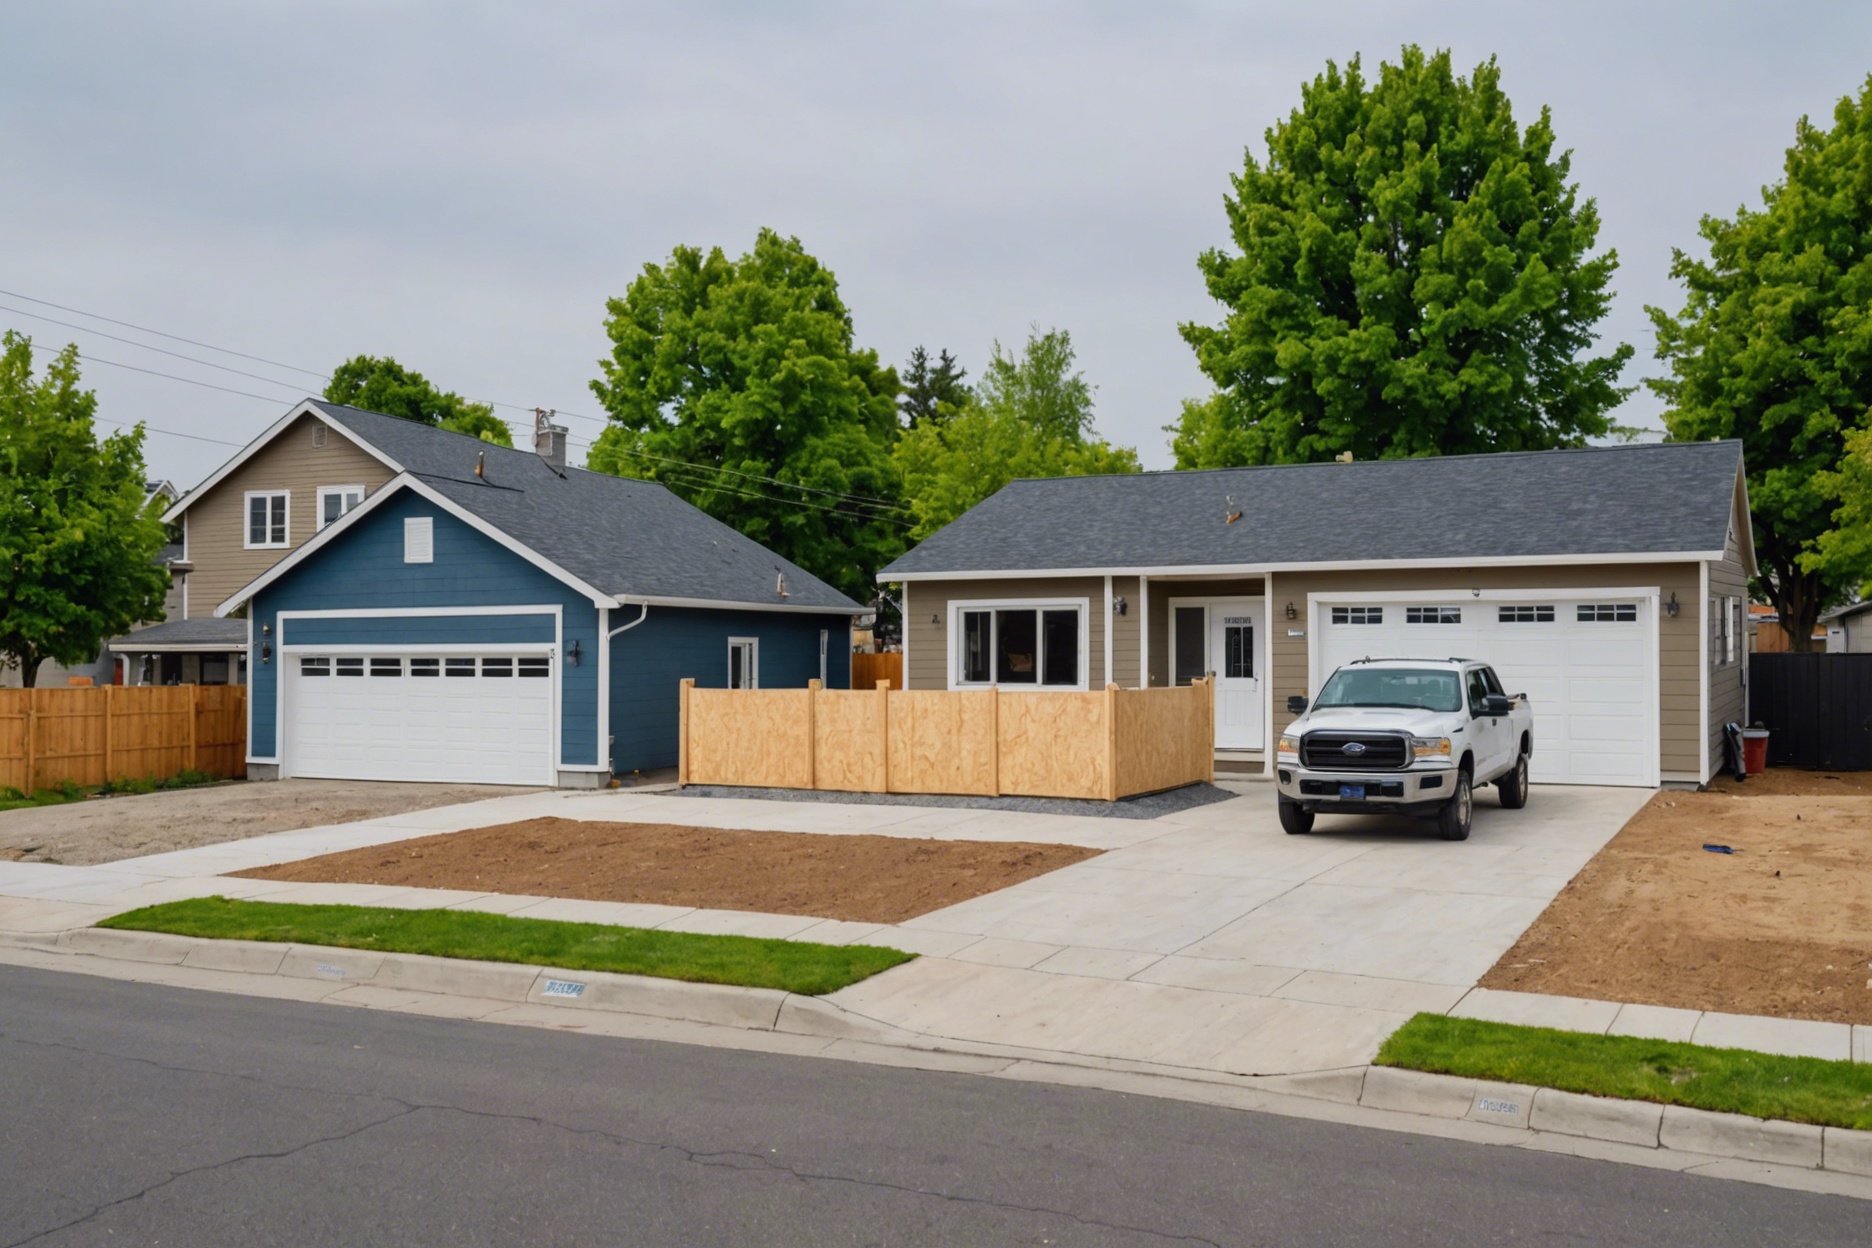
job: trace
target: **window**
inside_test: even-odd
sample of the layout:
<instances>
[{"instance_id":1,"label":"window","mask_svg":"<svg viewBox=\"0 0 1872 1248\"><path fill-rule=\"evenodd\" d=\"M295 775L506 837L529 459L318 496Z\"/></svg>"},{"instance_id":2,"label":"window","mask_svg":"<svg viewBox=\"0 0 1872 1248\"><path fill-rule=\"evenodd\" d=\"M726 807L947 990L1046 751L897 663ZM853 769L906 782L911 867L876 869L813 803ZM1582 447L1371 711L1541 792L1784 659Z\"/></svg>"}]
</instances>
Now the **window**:
<instances>
[{"instance_id":1,"label":"window","mask_svg":"<svg viewBox=\"0 0 1872 1248\"><path fill-rule=\"evenodd\" d=\"M1471 715L1481 715L1486 705L1486 699L1489 692L1488 685L1481 669L1477 668L1469 671L1466 679Z\"/></svg>"},{"instance_id":2,"label":"window","mask_svg":"<svg viewBox=\"0 0 1872 1248\"><path fill-rule=\"evenodd\" d=\"M438 677L440 673L440 660L433 658L411 658L409 676L416 677Z\"/></svg>"},{"instance_id":3,"label":"window","mask_svg":"<svg viewBox=\"0 0 1872 1248\"><path fill-rule=\"evenodd\" d=\"M1550 623L1555 621L1555 608L1550 605L1515 605L1498 607L1498 623Z\"/></svg>"},{"instance_id":4,"label":"window","mask_svg":"<svg viewBox=\"0 0 1872 1248\"><path fill-rule=\"evenodd\" d=\"M327 444L328 430L324 424L315 422L311 431L311 443L314 449L324 448Z\"/></svg>"},{"instance_id":5,"label":"window","mask_svg":"<svg viewBox=\"0 0 1872 1248\"><path fill-rule=\"evenodd\" d=\"M433 517L407 517L404 522L404 562L408 564L424 564L433 562Z\"/></svg>"},{"instance_id":6,"label":"window","mask_svg":"<svg viewBox=\"0 0 1872 1248\"><path fill-rule=\"evenodd\" d=\"M1446 606L1442 607L1406 607L1406 624L1461 624L1461 607Z\"/></svg>"},{"instance_id":7,"label":"window","mask_svg":"<svg viewBox=\"0 0 1872 1248\"><path fill-rule=\"evenodd\" d=\"M1461 688L1456 673L1446 670L1379 668L1354 665L1339 669L1327 682L1314 705L1321 707L1347 706L1411 708L1453 713L1460 709Z\"/></svg>"},{"instance_id":8,"label":"window","mask_svg":"<svg viewBox=\"0 0 1872 1248\"><path fill-rule=\"evenodd\" d=\"M1731 596L1729 600L1729 609L1727 617L1730 629L1729 642L1726 652L1730 663L1741 662L1744 656L1745 643L1744 602L1741 597Z\"/></svg>"},{"instance_id":9,"label":"window","mask_svg":"<svg viewBox=\"0 0 1872 1248\"><path fill-rule=\"evenodd\" d=\"M250 492L246 494L246 515L245 548L283 548L289 544L289 493L284 491L272 492Z\"/></svg>"},{"instance_id":10,"label":"window","mask_svg":"<svg viewBox=\"0 0 1872 1248\"><path fill-rule=\"evenodd\" d=\"M473 677L476 673L476 660L472 658L447 658L446 662L445 673L448 677Z\"/></svg>"},{"instance_id":11,"label":"window","mask_svg":"<svg viewBox=\"0 0 1872 1248\"><path fill-rule=\"evenodd\" d=\"M1083 606L1037 606L961 610L961 634L957 659L957 683L1067 688L1081 685Z\"/></svg>"},{"instance_id":12,"label":"window","mask_svg":"<svg viewBox=\"0 0 1872 1248\"><path fill-rule=\"evenodd\" d=\"M758 640L753 638L729 638L728 643L728 689L758 689Z\"/></svg>"},{"instance_id":13,"label":"window","mask_svg":"<svg viewBox=\"0 0 1872 1248\"><path fill-rule=\"evenodd\" d=\"M481 662L481 673L482 677L503 678L510 678L513 674L513 659L504 658L484 658Z\"/></svg>"},{"instance_id":14,"label":"window","mask_svg":"<svg viewBox=\"0 0 1872 1248\"><path fill-rule=\"evenodd\" d=\"M1619 604L1580 604L1577 609L1577 619L1581 622L1636 622L1636 604L1630 603Z\"/></svg>"},{"instance_id":15,"label":"window","mask_svg":"<svg viewBox=\"0 0 1872 1248\"><path fill-rule=\"evenodd\" d=\"M1193 680L1203 677L1207 670L1206 642L1207 624L1207 609L1200 606L1177 606L1174 610L1174 631L1175 665L1172 682L1179 686L1189 685Z\"/></svg>"},{"instance_id":16,"label":"window","mask_svg":"<svg viewBox=\"0 0 1872 1248\"><path fill-rule=\"evenodd\" d=\"M1378 625L1383 623L1383 608L1374 606L1362 606L1344 607L1336 606L1331 609L1331 623L1338 625Z\"/></svg>"},{"instance_id":17,"label":"window","mask_svg":"<svg viewBox=\"0 0 1872 1248\"><path fill-rule=\"evenodd\" d=\"M375 677L400 677L402 673L402 659L393 657L372 657L370 661L370 676Z\"/></svg>"},{"instance_id":18,"label":"window","mask_svg":"<svg viewBox=\"0 0 1872 1248\"><path fill-rule=\"evenodd\" d=\"M528 656L517 659L517 672L520 677L537 678L543 678L550 675L550 659L544 656Z\"/></svg>"},{"instance_id":19,"label":"window","mask_svg":"<svg viewBox=\"0 0 1872 1248\"><path fill-rule=\"evenodd\" d=\"M318 492L319 508L319 528L329 525L360 504L364 496L364 488L359 485L321 487Z\"/></svg>"},{"instance_id":20,"label":"window","mask_svg":"<svg viewBox=\"0 0 1872 1248\"><path fill-rule=\"evenodd\" d=\"M1711 666L1718 667L1732 665L1740 660L1744 634L1741 619L1741 599L1736 597L1713 597L1709 599L1710 617L1710 639L1709 654Z\"/></svg>"},{"instance_id":21,"label":"window","mask_svg":"<svg viewBox=\"0 0 1872 1248\"><path fill-rule=\"evenodd\" d=\"M1251 624L1224 620L1224 650L1221 676L1226 679L1250 679L1254 677L1253 654L1253 628Z\"/></svg>"},{"instance_id":22,"label":"window","mask_svg":"<svg viewBox=\"0 0 1872 1248\"><path fill-rule=\"evenodd\" d=\"M336 675L340 677L361 677L363 673L363 659L359 657L340 657L335 660Z\"/></svg>"},{"instance_id":23,"label":"window","mask_svg":"<svg viewBox=\"0 0 1872 1248\"><path fill-rule=\"evenodd\" d=\"M300 674L307 677L328 677L331 673L331 662L329 658L321 657L305 657L301 659Z\"/></svg>"}]
</instances>

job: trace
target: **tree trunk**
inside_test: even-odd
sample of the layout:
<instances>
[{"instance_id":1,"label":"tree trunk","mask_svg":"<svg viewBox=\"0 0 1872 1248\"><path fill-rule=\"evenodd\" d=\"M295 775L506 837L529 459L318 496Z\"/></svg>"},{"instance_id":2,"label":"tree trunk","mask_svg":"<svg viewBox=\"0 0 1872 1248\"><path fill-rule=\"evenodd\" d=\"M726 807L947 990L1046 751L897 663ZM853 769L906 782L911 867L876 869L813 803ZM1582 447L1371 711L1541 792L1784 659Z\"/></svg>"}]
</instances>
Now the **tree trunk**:
<instances>
[{"instance_id":1,"label":"tree trunk","mask_svg":"<svg viewBox=\"0 0 1872 1248\"><path fill-rule=\"evenodd\" d=\"M21 683L23 688L32 688L36 687L37 670L44 660L40 657L32 656L22 656L20 660Z\"/></svg>"},{"instance_id":2,"label":"tree trunk","mask_svg":"<svg viewBox=\"0 0 1872 1248\"><path fill-rule=\"evenodd\" d=\"M1767 582L1770 596L1788 640L1788 647L1791 652L1804 653L1816 650L1812 636L1824 599L1825 589L1818 574L1779 568L1775 568L1773 581Z\"/></svg>"}]
</instances>

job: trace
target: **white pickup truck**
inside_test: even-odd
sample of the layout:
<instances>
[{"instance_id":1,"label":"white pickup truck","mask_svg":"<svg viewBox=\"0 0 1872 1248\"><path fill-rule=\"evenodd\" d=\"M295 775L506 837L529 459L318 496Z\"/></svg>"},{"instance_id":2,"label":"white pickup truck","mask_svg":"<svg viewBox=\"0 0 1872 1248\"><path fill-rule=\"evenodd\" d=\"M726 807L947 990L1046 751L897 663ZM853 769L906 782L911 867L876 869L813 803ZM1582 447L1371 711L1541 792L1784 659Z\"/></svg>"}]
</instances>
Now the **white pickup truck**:
<instances>
[{"instance_id":1,"label":"white pickup truck","mask_svg":"<svg viewBox=\"0 0 1872 1248\"><path fill-rule=\"evenodd\" d=\"M1527 803L1533 715L1526 695L1507 696L1490 665L1453 657L1447 660L1363 659L1335 670L1309 708L1305 697L1289 698L1288 710L1301 716L1280 735L1277 748L1278 809L1282 826L1290 835L1311 832L1316 812L1409 814L1434 817L1445 840L1465 840L1470 832L1475 787L1496 783L1503 808L1520 809Z\"/></svg>"}]
</instances>

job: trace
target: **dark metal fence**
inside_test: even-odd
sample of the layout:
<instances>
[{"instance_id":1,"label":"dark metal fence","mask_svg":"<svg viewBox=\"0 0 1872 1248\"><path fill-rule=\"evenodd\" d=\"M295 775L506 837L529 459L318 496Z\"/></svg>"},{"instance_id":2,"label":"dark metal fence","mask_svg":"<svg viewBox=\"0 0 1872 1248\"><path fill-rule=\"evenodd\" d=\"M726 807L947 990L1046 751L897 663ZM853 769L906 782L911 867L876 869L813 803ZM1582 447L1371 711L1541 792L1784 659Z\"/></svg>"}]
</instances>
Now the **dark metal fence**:
<instances>
[{"instance_id":1,"label":"dark metal fence","mask_svg":"<svg viewBox=\"0 0 1872 1248\"><path fill-rule=\"evenodd\" d=\"M1872 654L1758 653L1750 656L1750 717L1771 730L1768 759L1770 766L1798 766L1845 770L1872 770Z\"/></svg>"}]
</instances>

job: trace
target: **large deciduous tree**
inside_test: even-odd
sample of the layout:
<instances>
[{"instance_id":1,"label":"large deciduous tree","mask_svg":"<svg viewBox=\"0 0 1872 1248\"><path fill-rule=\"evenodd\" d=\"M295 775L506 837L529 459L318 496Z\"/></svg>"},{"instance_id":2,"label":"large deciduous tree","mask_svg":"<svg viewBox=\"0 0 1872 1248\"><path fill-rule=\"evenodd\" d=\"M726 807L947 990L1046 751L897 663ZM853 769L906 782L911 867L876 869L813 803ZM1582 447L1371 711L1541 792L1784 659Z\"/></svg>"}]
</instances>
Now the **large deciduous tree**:
<instances>
[{"instance_id":1,"label":"large deciduous tree","mask_svg":"<svg viewBox=\"0 0 1872 1248\"><path fill-rule=\"evenodd\" d=\"M81 389L77 347L68 346L35 380L30 339L10 331L0 338L0 665L19 669L23 686L34 687L40 665L48 658L71 667L96 660L104 641L141 622L161 620L170 575L157 559L168 538L158 500L146 501L142 425L99 440L94 429L95 394Z\"/></svg>"},{"instance_id":2,"label":"large deciduous tree","mask_svg":"<svg viewBox=\"0 0 1872 1248\"><path fill-rule=\"evenodd\" d=\"M1360 459L1552 448L1619 431L1607 414L1627 393L1615 384L1631 347L1594 355L1595 326L1608 309L1616 253L1592 254L1600 221L1593 200L1580 200L1546 109L1525 129L1517 125L1493 58L1464 79L1452 73L1450 55L1409 46L1369 84L1356 57L1343 71L1333 64L1302 89L1302 105L1266 132L1266 160L1249 151L1225 205L1235 251L1210 250L1198 262L1209 293L1228 309L1221 326L1186 324L1181 330L1217 390L1209 399L1187 403L1172 440L1179 467L1212 467L1323 460L1348 451Z\"/></svg>"},{"instance_id":3,"label":"large deciduous tree","mask_svg":"<svg viewBox=\"0 0 1872 1248\"><path fill-rule=\"evenodd\" d=\"M611 417L587 458L592 469L661 482L681 497L860 600L872 597L871 574L902 550L906 528L889 449L896 432L897 375L871 351L855 347L852 322L832 273L792 239L763 228L749 253L731 261L720 249L676 248L665 264L648 264L622 297L609 300L606 328L614 348L591 386Z\"/></svg>"},{"instance_id":4,"label":"large deciduous tree","mask_svg":"<svg viewBox=\"0 0 1872 1248\"><path fill-rule=\"evenodd\" d=\"M1657 355L1670 365L1670 376L1648 382L1670 405L1663 418L1673 437L1682 440L1741 438L1744 448L1762 592L1777 609L1794 649L1808 649L1817 615L1872 575L1872 464L1872 434L1853 436L1857 458L1847 458L1848 438L1871 427L1872 393L1872 82L1870 78L1858 98L1841 99L1830 130L1801 119L1779 182L1764 189L1761 208L1739 207L1732 218L1704 217L1699 232L1710 250L1707 260L1676 251L1671 274L1686 287L1686 302L1679 314L1648 308L1657 330Z\"/></svg>"},{"instance_id":5,"label":"large deciduous tree","mask_svg":"<svg viewBox=\"0 0 1872 1248\"><path fill-rule=\"evenodd\" d=\"M326 400L461 433L503 446L512 446L509 426L494 415L491 404L472 402L451 391L443 391L419 373L401 366L394 358L359 355L344 362L333 373L323 394Z\"/></svg>"},{"instance_id":6,"label":"large deciduous tree","mask_svg":"<svg viewBox=\"0 0 1872 1248\"><path fill-rule=\"evenodd\" d=\"M894 452L915 521L914 538L924 538L1017 478L1138 472L1140 464L1133 449L1116 448L1094 436L1093 389L1074 366L1075 354L1067 331L1034 329L1018 357L995 342L992 357L969 401L939 420L924 420L903 434Z\"/></svg>"}]
</instances>

